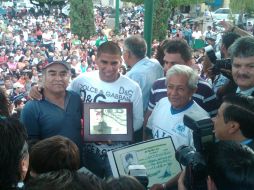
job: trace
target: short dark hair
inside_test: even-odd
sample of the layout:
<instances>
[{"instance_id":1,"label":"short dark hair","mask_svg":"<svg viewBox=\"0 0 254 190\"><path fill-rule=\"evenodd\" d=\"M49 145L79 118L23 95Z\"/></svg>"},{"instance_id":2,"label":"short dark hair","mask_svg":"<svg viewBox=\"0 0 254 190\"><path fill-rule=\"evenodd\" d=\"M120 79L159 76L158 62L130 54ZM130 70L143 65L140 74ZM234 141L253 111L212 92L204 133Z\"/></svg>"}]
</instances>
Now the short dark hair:
<instances>
[{"instance_id":1,"label":"short dark hair","mask_svg":"<svg viewBox=\"0 0 254 190\"><path fill-rule=\"evenodd\" d=\"M109 54L122 56L122 53L120 48L117 43L110 41L106 41L108 42L105 42L98 47L97 52L97 57L100 57L102 53L107 53Z\"/></svg>"},{"instance_id":2,"label":"short dark hair","mask_svg":"<svg viewBox=\"0 0 254 190\"><path fill-rule=\"evenodd\" d=\"M236 95L230 95L226 96L223 100L223 103L227 103L228 105L224 110L223 116L224 118L225 123L232 121L238 122L240 126L240 129L243 135L247 138L254 138L254 99L253 97L249 97L238 94Z\"/></svg>"},{"instance_id":3,"label":"short dark hair","mask_svg":"<svg viewBox=\"0 0 254 190\"><path fill-rule=\"evenodd\" d=\"M168 39L163 40L159 45L158 45L155 57L159 62L161 65L162 66L164 66L164 58L165 54L164 51L167 46L167 44L171 41Z\"/></svg>"},{"instance_id":4,"label":"short dark hair","mask_svg":"<svg viewBox=\"0 0 254 190\"><path fill-rule=\"evenodd\" d=\"M232 141L219 141L212 146L208 151L207 162L208 174L214 182L218 190L245 190L254 189L254 152L248 147Z\"/></svg>"},{"instance_id":5,"label":"short dark hair","mask_svg":"<svg viewBox=\"0 0 254 190\"><path fill-rule=\"evenodd\" d=\"M124 44L125 48L138 58L141 59L145 57L146 56L147 46L146 41L140 36L134 35L129 37L124 40Z\"/></svg>"},{"instance_id":6,"label":"short dark hair","mask_svg":"<svg viewBox=\"0 0 254 190\"><path fill-rule=\"evenodd\" d=\"M122 190L130 190L128 189L135 190L145 190L145 187L135 178L131 176L120 176L122 177L110 179L107 183L107 189Z\"/></svg>"},{"instance_id":7,"label":"short dark hair","mask_svg":"<svg viewBox=\"0 0 254 190\"><path fill-rule=\"evenodd\" d=\"M25 72L25 75L28 76L29 79L31 79L33 75L31 71L29 71Z\"/></svg>"},{"instance_id":8,"label":"short dark hair","mask_svg":"<svg viewBox=\"0 0 254 190\"><path fill-rule=\"evenodd\" d=\"M222 43L227 50L232 44L233 44L236 39L240 38L240 35L237 34L233 32L228 32L224 34L223 33L222 39Z\"/></svg>"},{"instance_id":9,"label":"short dark hair","mask_svg":"<svg viewBox=\"0 0 254 190\"><path fill-rule=\"evenodd\" d=\"M12 186L17 184L21 179L20 168L20 162L24 157L24 156L29 154L28 151L28 147L26 142L27 138L27 134L25 129L24 127L17 118L7 117L0 116L0 137L1 141L0 150L0 189L11 189Z\"/></svg>"},{"instance_id":10,"label":"short dark hair","mask_svg":"<svg viewBox=\"0 0 254 190\"><path fill-rule=\"evenodd\" d=\"M82 173L79 173L75 171L72 171L64 169L63 170L51 171L52 172L43 173L39 175L34 178L30 179L26 185L26 190L46 190L44 189L51 190L61 190L65 189L72 190L102 190L98 184L102 183L100 179L98 177L95 182L94 178L94 176L88 174L86 175ZM101 187L103 186L102 184Z\"/></svg>"},{"instance_id":11,"label":"short dark hair","mask_svg":"<svg viewBox=\"0 0 254 190\"><path fill-rule=\"evenodd\" d=\"M186 61L186 62L191 60L192 58L192 51L191 49L185 40L181 39L173 39L175 40L170 40L167 44L167 46L165 48L165 52L169 54L172 54L179 53L184 61Z\"/></svg>"},{"instance_id":12,"label":"short dark hair","mask_svg":"<svg viewBox=\"0 0 254 190\"><path fill-rule=\"evenodd\" d=\"M56 170L63 169L68 169L72 171L74 171L78 169L80 165L80 157L79 150L76 144L69 139L65 137L58 135L57 136L53 136L46 139L40 141L31 147L30 159L30 163L31 171L36 173L37 174L43 173ZM44 158L46 159L41 159Z\"/></svg>"}]
</instances>

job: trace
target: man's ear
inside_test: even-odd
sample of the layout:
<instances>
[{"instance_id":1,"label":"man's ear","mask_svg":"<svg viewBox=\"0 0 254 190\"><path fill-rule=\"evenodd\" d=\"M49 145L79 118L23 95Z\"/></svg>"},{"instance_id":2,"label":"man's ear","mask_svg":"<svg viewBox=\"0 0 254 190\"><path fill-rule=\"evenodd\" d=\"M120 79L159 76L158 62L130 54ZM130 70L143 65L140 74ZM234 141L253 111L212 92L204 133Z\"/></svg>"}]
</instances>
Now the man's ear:
<instances>
[{"instance_id":1,"label":"man's ear","mask_svg":"<svg viewBox=\"0 0 254 190\"><path fill-rule=\"evenodd\" d=\"M212 177L208 176L207 181L207 190L217 190L217 188L214 182L211 178Z\"/></svg>"},{"instance_id":2,"label":"man's ear","mask_svg":"<svg viewBox=\"0 0 254 190\"><path fill-rule=\"evenodd\" d=\"M229 126L229 133L232 134L236 133L240 130L240 126L238 122L234 121L230 121L226 124Z\"/></svg>"}]
</instances>

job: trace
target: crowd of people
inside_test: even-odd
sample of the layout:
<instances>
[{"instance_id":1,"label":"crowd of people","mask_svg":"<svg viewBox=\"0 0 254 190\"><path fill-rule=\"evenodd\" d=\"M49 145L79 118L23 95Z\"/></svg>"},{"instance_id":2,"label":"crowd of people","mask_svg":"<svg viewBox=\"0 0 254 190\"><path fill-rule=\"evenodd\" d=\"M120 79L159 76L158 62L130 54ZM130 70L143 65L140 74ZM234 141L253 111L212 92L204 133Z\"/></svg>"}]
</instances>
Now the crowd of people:
<instances>
[{"instance_id":1,"label":"crowd of people","mask_svg":"<svg viewBox=\"0 0 254 190\"><path fill-rule=\"evenodd\" d=\"M125 176L116 179L112 177L112 172L107 154L108 151L148 139L156 139L171 136L176 148L185 145L195 147L191 129L184 125L183 118L185 114L202 119L213 118L215 137L221 142L215 143L211 152L218 152L218 156L212 153L208 155L208 176L207 186L211 189L253 189L254 161L254 129L254 37L247 32L226 22L222 23L225 29L219 40L210 25L203 34L196 28L193 31L188 22L182 34L174 30L175 25L169 28L170 36L161 42L154 41L152 45L153 53L151 58L146 57L147 45L143 37L143 9L135 7L125 9L126 19L122 20L120 34L116 34L106 24L105 8L98 8L95 14L96 35L86 39L72 33L70 27L71 23L70 19L59 16L35 16L29 12L25 13L20 17L9 18L7 23L2 21L0 27L0 135L1 146L0 173L0 189L23 189L25 184L25 189L120 189L145 189L136 178ZM83 135L84 127L83 106L87 103L98 103L100 102L130 102L133 107L133 124L134 138L133 142L84 142ZM184 189L184 172L163 184L152 184L151 190L173 189L178 179L178 189ZM197 39L204 39L205 50L197 45ZM238 168L242 168L240 177L236 179L229 176L237 176ZM85 167L85 172L79 168ZM233 158L233 154L239 155Z\"/></svg>"}]
</instances>

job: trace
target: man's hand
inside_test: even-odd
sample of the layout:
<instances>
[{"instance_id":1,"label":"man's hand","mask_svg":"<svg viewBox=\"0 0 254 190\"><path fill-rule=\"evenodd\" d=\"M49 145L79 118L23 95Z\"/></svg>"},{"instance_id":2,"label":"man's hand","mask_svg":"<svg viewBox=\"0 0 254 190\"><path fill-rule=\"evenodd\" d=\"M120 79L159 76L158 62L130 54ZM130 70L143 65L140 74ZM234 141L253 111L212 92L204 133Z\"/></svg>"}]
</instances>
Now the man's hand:
<instances>
[{"instance_id":1,"label":"man's hand","mask_svg":"<svg viewBox=\"0 0 254 190\"><path fill-rule=\"evenodd\" d=\"M145 141L153 138L152 131L152 130L145 126L144 128L143 126L143 141Z\"/></svg>"},{"instance_id":2,"label":"man's hand","mask_svg":"<svg viewBox=\"0 0 254 190\"><path fill-rule=\"evenodd\" d=\"M233 24L227 21L224 20L219 23L224 27L225 31L229 31L232 30L233 26Z\"/></svg>"},{"instance_id":3,"label":"man's hand","mask_svg":"<svg viewBox=\"0 0 254 190\"><path fill-rule=\"evenodd\" d=\"M213 80L214 80L215 76L216 76L213 71L213 67L214 67L213 65L211 68L210 66L207 70L207 73L206 73L209 78Z\"/></svg>"},{"instance_id":4,"label":"man's hand","mask_svg":"<svg viewBox=\"0 0 254 190\"><path fill-rule=\"evenodd\" d=\"M186 187L184 185L185 171L186 170L183 170L180 175L178 181L178 190L186 190Z\"/></svg>"},{"instance_id":5,"label":"man's hand","mask_svg":"<svg viewBox=\"0 0 254 190\"><path fill-rule=\"evenodd\" d=\"M29 98L33 100L41 100L42 98L42 94L43 88L38 86L34 86L32 87L31 88L31 89L29 93Z\"/></svg>"},{"instance_id":6,"label":"man's hand","mask_svg":"<svg viewBox=\"0 0 254 190\"><path fill-rule=\"evenodd\" d=\"M222 74L226 77L231 80L233 80L232 71L228 69L225 69L221 68L220 70Z\"/></svg>"}]
</instances>

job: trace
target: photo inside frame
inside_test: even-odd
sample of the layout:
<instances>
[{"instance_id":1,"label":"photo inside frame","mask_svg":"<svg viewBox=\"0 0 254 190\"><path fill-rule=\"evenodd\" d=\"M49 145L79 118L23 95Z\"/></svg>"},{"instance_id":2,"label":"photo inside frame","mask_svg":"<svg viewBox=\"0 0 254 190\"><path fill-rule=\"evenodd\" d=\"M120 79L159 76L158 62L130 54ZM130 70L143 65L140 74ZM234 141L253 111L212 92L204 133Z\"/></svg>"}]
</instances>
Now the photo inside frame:
<instances>
[{"instance_id":1,"label":"photo inside frame","mask_svg":"<svg viewBox=\"0 0 254 190\"><path fill-rule=\"evenodd\" d=\"M133 107L132 103L127 102L123 103L108 103L102 102L104 103L84 103L84 142L93 142L124 141L133 142Z\"/></svg>"},{"instance_id":2,"label":"photo inside frame","mask_svg":"<svg viewBox=\"0 0 254 190\"><path fill-rule=\"evenodd\" d=\"M90 133L91 135L98 134L127 134L127 109L123 108L114 108L110 109L90 109Z\"/></svg>"}]
</instances>

